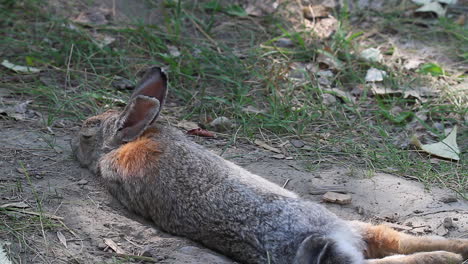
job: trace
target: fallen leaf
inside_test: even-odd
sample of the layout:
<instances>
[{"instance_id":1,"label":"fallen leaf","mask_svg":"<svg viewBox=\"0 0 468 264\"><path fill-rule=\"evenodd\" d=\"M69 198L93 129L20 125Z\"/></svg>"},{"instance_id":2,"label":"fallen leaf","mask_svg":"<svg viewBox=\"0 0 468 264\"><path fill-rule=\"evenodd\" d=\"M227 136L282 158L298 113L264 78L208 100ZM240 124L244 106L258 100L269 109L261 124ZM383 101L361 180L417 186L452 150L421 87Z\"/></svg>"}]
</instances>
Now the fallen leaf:
<instances>
[{"instance_id":1,"label":"fallen leaf","mask_svg":"<svg viewBox=\"0 0 468 264\"><path fill-rule=\"evenodd\" d=\"M169 52L169 54L173 57L178 57L182 54L181 53L177 47L176 46L168 45L167 48Z\"/></svg>"},{"instance_id":2,"label":"fallen leaf","mask_svg":"<svg viewBox=\"0 0 468 264\"><path fill-rule=\"evenodd\" d=\"M351 195L347 194L338 193L334 192L327 192L322 196L322 200L326 202L333 203L335 203L343 205L350 204L352 200L352 199Z\"/></svg>"},{"instance_id":3,"label":"fallen leaf","mask_svg":"<svg viewBox=\"0 0 468 264\"><path fill-rule=\"evenodd\" d=\"M32 67L15 65L7 60L2 60L4 61L0 64L3 66L18 73L37 73L41 71L41 69Z\"/></svg>"},{"instance_id":4,"label":"fallen leaf","mask_svg":"<svg viewBox=\"0 0 468 264\"><path fill-rule=\"evenodd\" d=\"M178 122L176 126L180 128L182 128L186 130L191 130L199 128L199 125L197 123L190 121L186 120L182 120Z\"/></svg>"},{"instance_id":5,"label":"fallen leaf","mask_svg":"<svg viewBox=\"0 0 468 264\"><path fill-rule=\"evenodd\" d=\"M106 34L102 34L97 32L94 32L90 34L92 36L92 40L98 47L102 49L104 47L109 45L115 41L116 40L115 38L111 36Z\"/></svg>"},{"instance_id":6,"label":"fallen leaf","mask_svg":"<svg viewBox=\"0 0 468 264\"><path fill-rule=\"evenodd\" d=\"M12 118L12 119L20 121L23 121L27 119L31 119L35 117L40 117L41 115L40 113L33 110L28 109L27 106L33 101L27 101L23 102L16 105L12 107L4 108L0 108L0 115L5 115Z\"/></svg>"},{"instance_id":7,"label":"fallen leaf","mask_svg":"<svg viewBox=\"0 0 468 264\"><path fill-rule=\"evenodd\" d=\"M322 96L322 103L325 105L334 105L336 102L336 97L330 94L324 93L320 96Z\"/></svg>"},{"instance_id":8,"label":"fallen leaf","mask_svg":"<svg viewBox=\"0 0 468 264\"><path fill-rule=\"evenodd\" d=\"M419 14L424 13L432 13L436 15L436 16L440 18L445 16L447 10L438 2L431 2L425 4L419 8L415 10L415 13Z\"/></svg>"},{"instance_id":9,"label":"fallen leaf","mask_svg":"<svg viewBox=\"0 0 468 264\"><path fill-rule=\"evenodd\" d=\"M257 114L263 114L267 112L264 110L260 110L254 107L254 106L249 105L246 107L242 108L242 111L246 113Z\"/></svg>"},{"instance_id":10,"label":"fallen leaf","mask_svg":"<svg viewBox=\"0 0 468 264\"><path fill-rule=\"evenodd\" d=\"M317 56L316 61L319 65L320 69L324 70L325 69L333 70L334 71L339 70L343 68L343 64L341 61L331 54L327 52L323 51Z\"/></svg>"},{"instance_id":11,"label":"fallen leaf","mask_svg":"<svg viewBox=\"0 0 468 264\"><path fill-rule=\"evenodd\" d=\"M405 68L403 69L410 70L416 69L425 61L418 59L410 59L408 60L407 60L403 67Z\"/></svg>"},{"instance_id":12,"label":"fallen leaf","mask_svg":"<svg viewBox=\"0 0 468 264\"><path fill-rule=\"evenodd\" d=\"M214 120L209 123L209 126L213 128L217 131L220 132L228 130L232 128L233 127L233 123L232 122L229 118L222 116L215 118Z\"/></svg>"},{"instance_id":13,"label":"fallen leaf","mask_svg":"<svg viewBox=\"0 0 468 264\"><path fill-rule=\"evenodd\" d=\"M188 133L186 134L193 135L204 137L214 137L215 135L214 133L204 129L200 128L195 128L197 129L192 129L186 132Z\"/></svg>"},{"instance_id":14,"label":"fallen leaf","mask_svg":"<svg viewBox=\"0 0 468 264\"><path fill-rule=\"evenodd\" d=\"M264 142L260 140L257 139L253 142L257 145L263 148L271 151L277 153L282 154L282 151L276 148L271 146Z\"/></svg>"},{"instance_id":15,"label":"fallen leaf","mask_svg":"<svg viewBox=\"0 0 468 264\"><path fill-rule=\"evenodd\" d=\"M4 246L8 246L12 244L9 242L4 241L0 240L0 263L3 264L12 264L8 256L9 255L5 249Z\"/></svg>"},{"instance_id":16,"label":"fallen leaf","mask_svg":"<svg viewBox=\"0 0 468 264\"><path fill-rule=\"evenodd\" d=\"M458 0L437 0L437 2L449 5L456 4Z\"/></svg>"},{"instance_id":17,"label":"fallen leaf","mask_svg":"<svg viewBox=\"0 0 468 264\"><path fill-rule=\"evenodd\" d=\"M421 5L427 4L433 2L433 0L412 0L412 2L416 4Z\"/></svg>"},{"instance_id":18,"label":"fallen leaf","mask_svg":"<svg viewBox=\"0 0 468 264\"><path fill-rule=\"evenodd\" d=\"M97 26L109 24L107 19L106 16L108 16L112 13L109 9L103 8L92 8L82 12L74 19L72 19L72 21L78 24L80 24L88 26Z\"/></svg>"},{"instance_id":19,"label":"fallen leaf","mask_svg":"<svg viewBox=\"0 0 468 264\"><path fill-rule=\"evenodd\" d=\"M455 126L450 133L445 139L440 142L431 144L422 144L416 136L411 137L411 143L427 153L439 157L458 161L460 159L459 154L461 153L456 141L457 126Z\"/></svg>"},{"instance_id":20,"label":"fallen leaf","mask_svg":"<svg viewBox=\"0 0 468 264\"><path fill-rule=\"evenodd\" d=\"M14 106L13 110L17 113L21 113L22 114L26 113L27 109L28 111L27 106L32 102L31 100L27 100L27 101L20 103Z\"/></svg>"},{"instance_id":21,"label":"fallen leaf","mask_svg":"<svg viewBox=\"0 0 468 264\"><path fill-rule=\"evenodd\" d=\"M354 104L355 102L355 98L348 92L343 91L337 88L333 88L329 89L322 89L323 92L331 94L339 98L347 104Z\"/></svg>"},{"instance_id":22,"label":"fallen leaf","mask_svg":"<svg viewBox=\"0 0 468 264\"><path fill-rule=\"evenodd\" d=\"M59 240L65 247L65 248L69 248L67 246L67 241L64 235L59 231L57 231L57 236Z\"/></svg>"},{"instance_id":23,"label":"fallen leaf","mask_svg":"<svg viewBox=\"0 0 468 264\"><path fill-rule=\"evenodd\" d=\"M328 17L313 21L307 19L303 21L306 28L311 30L315 33L318 38L323 39L329 38L331 36L335 33L339 25L339 23L337 19L332 16Z\"/></svg>"},{"instance_id":24,"label":"fallen leaf","mask_svg":"<svg viewBox=\"0 0 468 264\"><path fill-rule=\"evenodd\" d=\"M29 205L25 204L27 203L21 202L14 202L16 203L11 203L0 205L0 208L11 208L11 207L24 209L25 208L29 208Z\"/></svg>"},{"instance_id":25,"label":"fallen leaf","mask_svg":"<svg viewBox=\"0 0 468 264\"><path fill-rule=\"evenodd\" d=\"M383 60L383 56L380 51L379 49L373 48L369 48L362 51L361 50L360 57L363 59L370 62L380 62Z\"/></svg>"},{"instance_id":26,"label":"fallen leaf","mask_svg":"<svg viewBox=\"0 0 468 264\"><path fill-rule=\"evenodd\" d=\"M310 5L308 6L303 8L303 13L304 17L308 19L313 20L317 18L321 18L328 17L333 10L332 8L322 5Z\"/></svg>"},{"instance_id":27,"label":"fallen leaf","mask_svg":"<svg viewBox=\"0 0 468 264\"><path fill-rule=\"evenodd\" d=\"M274 0L275 1L268 0L270 1L262 0L249 0L245 8L245 11L248 15L253 16L262 16L269 15L276 11L277 7L279 6L278 1Z\"/></svg>"},{"instance_id":28,"label":"fallen leaf","mask_svg":"<svg viewBox=\"0 0 468 264\"><path fill-rule=\"evenodd\" d=\"M385 71L374 68L370 68L367 72L365 78L366 82L379 82L383 81L384 77L388 76L387 75L387 73Z\"/></svg>"},{"instance_id":29,"label":"fallen leaf","mask_svg":"<svg viewBox=\"0 0 468 264\"><path fill-rule=\"evenodd\" d=\"M126 254L126 252L122 249L119 247L118 246L114 241L108 238L105 238L104 241L104 243L108 246L118 254Z\"/></svg>"}]
</instances>

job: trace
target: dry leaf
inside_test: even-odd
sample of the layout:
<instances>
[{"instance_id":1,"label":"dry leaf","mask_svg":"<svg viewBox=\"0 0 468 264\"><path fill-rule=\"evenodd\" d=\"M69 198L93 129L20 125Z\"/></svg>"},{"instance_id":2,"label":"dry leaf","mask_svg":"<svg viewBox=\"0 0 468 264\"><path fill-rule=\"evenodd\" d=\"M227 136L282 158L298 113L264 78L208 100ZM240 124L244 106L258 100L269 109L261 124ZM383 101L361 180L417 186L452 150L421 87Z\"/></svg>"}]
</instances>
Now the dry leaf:
<instances>
[{"instance_id":1,"label":"dry leaf","mask_svg":"<svg viewBox=\"0 0 468 264\"><path fill-rule=\"evenodd\" d=\"M33 110L28 109L27 106L33 101L24 101L26 102L19 103L16 105L12 107L4 108L0 108L0 115L5 115L12 118L12 119L20 121L23 121L27 119L31 119L36 117L40 117L41 115L40 113Z\"/></svg>"},{"instance_id":2,"label":"dry leaf","mask_svg":"<svg viewBox=\"0 0 468 264\"><path fill-rule=\"evenodd\" d=\"M330 89L322 89L323 91L338 97L343 101L348 104L350 103L354 104L355 102L355 98L348 92L343 91L337 88L332 88Z\"/></svg>"},{"instance_id":3,"label":"dry leaf","mask_svg":"<svg viewBox=\"0 0 468 264\"><path fill-rule=\"evenodd\" d=\"M384 77L388 75L387 74L385 71L374 68L370 68L367 72L365 78L366 82L378 82L383 81Z\"/></svg>"},{"instance_id":4,"label":"dry leaf","mask_svg":"<svg viewBox=\"0 0 468 264\"><path fill-rule=\"evenodd\" d=\"M380 62L383 60L383 56L380 51L381 50L373 48L369 48L362 51L361 50L360 57L367 61L372 62Z\"/></svg>"},{"instance_id":5,"label":"dry leaf","mask_svg":"<svg viewBox=\"0 0 468 264\"><path fill-rule=\"evenodd\" d=\"M57 231L57 236L59 240L65 247L65 248L69 248L67 246L67 241L64 235L59 231Z\"/></svg>"},{"instance_id":6,"label":"dry leaf","mask_svg":"<svg viewBox=\"0 0 468 264\"><path fill-rule=\"evenodd\" d=\"M310 5L308 6L303 8L303 13L304 17L308 19L313 20L317 18L321 18L328 17L332 11L333 9L329 7L322 5Z\"/></svg>"},{"instance_id":7,"label":"dry leaf","mask_svg":"<svg viewBox=\"0 0 468 264\"><path fill-rule=\"evenodd\" d=\"M25 204L27 203L21 202L14 202L16 203L11 203L0 205L0 208L9 208L11 207L24 209L25 208L29 208L29 205Z\"/></svg>"},{"instance_id":8,"label":"dry leaf","mask_svg":"<svg viewBox=\"0 0 468 264\"><path fill-rule=\"evenodd\" d=\"M168 45L167 47L170 55L173 57L178 57L182 54L181 53L177 47L176 46Z\"/></svg>"},{"instance_id":9,"label":"dry leaf","mask_svg":"<svg viewBox=\"0 0 468 264\"><path fill-rule=\"evenodd\" d=\"M411 143L427 153L439 157L458 161L460 159L459 154L461 153L456 141L457 126L455 126L448 136L440 142L431 144L422 144L416 136L411 137Z\"/></svg>"},{"instance_id":10,"label":"dry leaf","mask_svg":"<svg viewBox=\"0 0 468 264\"><path fill-rule=\"evenodd\" d=\"M197 123L190 121L186 120L182 120L178 122L176 126L180 128L182 128L188 131L191 130L199 128L199 125Z\"/></svg>"},{"instance_id":11,"label":"dry leaf","mask_svg":"<svg viewBox=\"0 0 468 264\"><path fill-rule=\"evenodd\" d=\"M116 40L115 38L109 35L99 33L97 32L93 32L95 33L91 33L92 39L92 40L98 47L102 49L104 47L111 44L112 43Z\"/></svg>"},{"instance_id":12,"label":"dry leaf","mask_svg":"<svg viewBox=\"0 0 468 264\"><path fill-rule=\"evenodd\" d=\"M339 23L337 19L332 16L318 20L312 21L305 19L304 22L305 27L314 31L318 38L323 39L329 38L331 35L335 33L337 28L338 28Z\"/></svg>"},{"instance_id":13,"label":"dry leaf","mask_svg":"<svg viewBox=\"0 0 468 264\"><path fill-rule=\"evenodd\" d=\"M72 21L78 24L86 25L87 26L104 25L108 24L108 21L106 17L110 15L110 10L105 8L92 8L90 9L82 12L74 19Z\"/></svg>"},{"instance_id":14,"label":"dry leaf","mask_svg":"<svg viewBox=\"0 0 468 264\"><path fill-rule=\"evenodd\" d=\"M403 67L407 70L413 70L418 68L424 61L419 59L411 59L407 60Z\"/></svg>"},{"instance_id":15,"label":"dry leaf","mask_svg":"<svg viewBox=\"0 0 468 264\"><path fill-rule=\"evenodd\" d=\"M415 10L415 13L433 13L437 15L437 17L444 17L446 13L447 10L438 2L431 2L425 4L421 7Z\"/></svg>"},{"instance_id":16,"label":"dry leaf","mask_svg":"<svg viewBox=\"0 0 468 264\"><path fill-rule=\"evenodd\" d=\"M260 140L257 139L253 142L257 145L265 149L269 150L273 152L282 154L282 151L276 148L271 146Z\"/></svg>"},{"instance_id":17,"label":"dry leaf","mask_svg":"<svg viewBox=\"0 0 468 264\"><path fill-rule=\"evenodd\" d=\"M213 137L216 135L212 132L201 128L197 128L195 129L194 129L187 131L187 134L192 135L194 135L204 137Z\"/></svg>"},{"instance_id":18,"label":"dry leaf","mask_svg":"<svg viewBox=\"0 0 468 264\"><path fill-rule=\"evenodd\" d=\"M4 248L5 244L7 246L11 245L11 243L0 240L0 263L3 264L12 264L5 249Z\"/></svg>"},{"instance_id":19,"label":"dry leaf","mask_svg":"<svg viewBox=\"0 0 468 264\"><path fill-rule=\"evenodd\" d=\"M108 238L105 238L104 241L104 243L108 246L115 252L118 254L126 254L124 250L119 247L114 241Z\"/></svg>"},{"instance_id":20,"label":"dry leaf","mask_svg":"<svg viewBox=\"0 0 468 264\"><path fill-rule=\"evenodd\" d=\"M208 124L212 128L214 128L214 130L220 132L228 130L232 128L233 127L233 123L232 122L229 118L222 116L216 118Z\"/></svg>"},{"instance_id":21,"label":"dry leaf","mask_svg":"<svg viewBox=\"0 0 468 264\"><path fill-rule=\"evenodd\" d=\"M15 65L7 60L2 60L4 61L0 64L3 66L18 73L37 73L41 71L41 69L32 67Z\"/></svg>"},{"instance_id":22,"label":"dry leaf","mask_svg":"<svg viewBox=\"0 0 468 264\"><path fill-rule=\"evenodd\" d=\"M267 112L264 110L260 110L254 107L254 106L249 105L246 107L242 108L242 111L246 113L257 114L263 114Z\"/></svg>"},{"instance_id":23,"label":"dry leaf","mask_svg":"<svg viewBox=\"0 0 468 264\"><path fill-rule=\"evenodd\" d=\"M333 105L335 104L337 100L335 96L331 94L326 93L322 93L324 94L321 94L322 99L322 103L325 105Z\"/></svg>"},{"instance_id":24,"label":"dry leaf","mask_svg":"<svg viewBox=\"0 0 468 264\"><path fill-rule=\"evenodd\" d=\"M255 16L260 16L269 15L276 11L277 7L279 6L278 1L274 0L275 1L268 0L270 1L260 0L248 0L245 6L245 11L248 15Z\"/></svg>"},{"instance_id":25,"label":"dry leaf","mask_svg":"<svg viewBox=\"0 0 468 264\"><path fill-rule=\"evenodd\" d=\"M343 65L343 63L338 59L331 54L327 52L322 52L317 56L316 61L319 65L320 69L327 69L335 71L338 70L342 69Z\"/></svg>"}]
</instances>

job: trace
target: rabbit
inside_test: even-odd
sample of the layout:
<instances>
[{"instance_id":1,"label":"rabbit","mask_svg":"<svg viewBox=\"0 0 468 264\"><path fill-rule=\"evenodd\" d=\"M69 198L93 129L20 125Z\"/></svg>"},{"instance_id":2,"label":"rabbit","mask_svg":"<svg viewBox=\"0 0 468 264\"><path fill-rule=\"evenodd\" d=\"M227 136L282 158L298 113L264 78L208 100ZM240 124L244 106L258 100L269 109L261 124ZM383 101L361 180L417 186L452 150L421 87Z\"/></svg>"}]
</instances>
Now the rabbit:
<instances>
[{"instance_id":1,"label":"rabbit","mask_svg":"<svg viewBox=\"0 0 468 264\"><path fill-rule=\"evenodd\" d=\"M386 226L376 226L363 222L342 220L319 204L299 198L296 194L283 188L224 159L192 141L175 128L156 122L167 95L168 87L166 74L157 66L149 69L135 89L123 111L111 110L85 120L79 133L72 141L72 150L79 162L101 178L108 191L129 210L152 221L161 230L196 241L241 263L314 264L382 264L416 263L435 264L459 263L468 258L468 240L452 240L436 237L418 237L400 233Z\"/></svg>"}]
</instances>

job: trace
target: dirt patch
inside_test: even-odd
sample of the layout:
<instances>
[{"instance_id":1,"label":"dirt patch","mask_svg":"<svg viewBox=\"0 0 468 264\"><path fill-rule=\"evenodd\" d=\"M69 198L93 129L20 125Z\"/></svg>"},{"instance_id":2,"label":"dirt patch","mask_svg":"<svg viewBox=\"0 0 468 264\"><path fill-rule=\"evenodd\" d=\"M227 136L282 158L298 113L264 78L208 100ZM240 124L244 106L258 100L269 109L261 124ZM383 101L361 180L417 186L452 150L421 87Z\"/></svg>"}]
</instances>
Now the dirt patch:
<instances>
[{"instance_id":1,"label":"dirt patch","mask_svg":"<svg viewBox=\"0 0 468 264\"><path fill-rule=\"evenodd\" d=\"M106 192L98 179L86 170L81 168L71 155L69 140L77 128L54 128L55 135L51 135L49 131L41 130L39 125L1 120L1 146L0 167L3 174L1 182L2 204L23 201L31 206L27 211L37 211L37 199L41 201L44 212L63 218L63 225L59 230L67 239L67 248L60 242L55 229L28 233L28 239L21 243L11 234L1 233L2 239L12 243L9 248L13 256L17 256L25 263L57 263L73 261L77 263L89 263L110 262L115 255L104 243L104 239L112 239L127 255L140 255L153 257L160 263L233 263L230 260L186 239L169 235L158 230L154 225L127 211ZM453 237L460 237L468 233L468 205L466 201L458 200L451 191L438 188L426 190L422 184L390 175L378 173L369 177L357 169L334 167L307 172L300 161L272 160L267 152L247 146L229 149L224 155L228 156L242 154L241 160L247 169L281 185L287 181L285 188L295 191L305 198L320 202L321 198L321 188L340 188L352 194L353 202L349 205L326 204L329 209L344 218L397 223L407 227L406 231L417 234L431 233ZM194 140L214 146L222 142L197 138ZM452 226L446 228L443 221L449 217L452 221ZM18 220L27 216L17 212ZM21 191L17 190L18 183L23 187ZM26 170L29 177L23 172L23 166Z\"/></svg>"}]
</instances>

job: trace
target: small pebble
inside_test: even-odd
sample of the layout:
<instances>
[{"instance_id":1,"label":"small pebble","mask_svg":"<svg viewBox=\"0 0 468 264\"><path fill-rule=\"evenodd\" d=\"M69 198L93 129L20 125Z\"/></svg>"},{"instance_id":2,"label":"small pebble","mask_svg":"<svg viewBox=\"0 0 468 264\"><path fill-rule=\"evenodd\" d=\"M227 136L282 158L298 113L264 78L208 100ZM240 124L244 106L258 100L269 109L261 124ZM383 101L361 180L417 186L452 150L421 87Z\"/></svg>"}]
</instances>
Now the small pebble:
<instances>
[{"instance_id":1,"label":"small pebble","mask_svg":"<svg viewBox=\"0 0 468 264\"><path fill-rule=\"evenodd\" d=\"M281 38L275 41L275 46L278 47L286 48L290 48L294 46L294 42L290 39L286 38Z\"/></svg>"},{"instance_id":2,"label":"small pebble","mask_svg":"<svg viewBox=\"0 0 468 264\"><path fill-rule=\"evenodd\" d=\"M107 246L105 243L101 242L99 244L98 242L97 248L101 250L104 250Z\"/></svg>"},{"instance_id":3,"label":"small pebble","mask_svg":"<svg viewBox=\"0 0 468 264\"><path fill-rule=\"evenodd\" d=\"M452 218L448 217L447 217L443 220L443 224L445 228L450 229L451 229L456 227L453 222Z\"/></svg>"},{"instance_id":4,"label":"small pebble","mask_svg":"<svg viewBox=\"0 0 468 264\"><path fill-rule=\"evenodd\" d=\"M305 146L305 143L303 141L295 139L291 139L290 141L291 145L292 145L296 148L301 148Z\"/></svg>"},{"instance_id":5,"label":"small pebble","mask_svg":"<svg viewBox=\"0 0 468 264\"><path fill-rule=\"evenodd\" d=\"M79 185L84 185L88 184L88 181L84 179L81 180L76 183Z\"/></svg>"}]
</instances>

